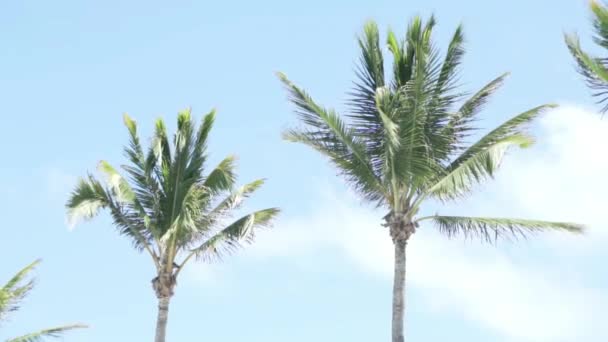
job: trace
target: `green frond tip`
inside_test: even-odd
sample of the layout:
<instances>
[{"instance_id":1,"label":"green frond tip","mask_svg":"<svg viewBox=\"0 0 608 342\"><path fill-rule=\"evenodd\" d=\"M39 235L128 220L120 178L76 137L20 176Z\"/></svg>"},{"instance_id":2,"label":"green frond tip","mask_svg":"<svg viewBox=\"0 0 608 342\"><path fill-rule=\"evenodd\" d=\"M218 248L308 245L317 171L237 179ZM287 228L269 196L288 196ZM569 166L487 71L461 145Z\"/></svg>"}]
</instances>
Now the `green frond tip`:
<instances>
[{"instance_id":1,"label":"green frond tip","mask_svg":"<svg viewBox=\"0 0 608 342\"><path fill-rule=\"evenodd\" d=\"M526 135L522 134L521 137L520 141L517 144L518 147L523 149L528 148L534 145L535 141L535 139L531 136Z\"/></svg>"},{"instance_id":2,"label":"green frond tip","mask_svg":"<svg viewBox=\"0 0 608 342\"><path fill-rule=\"evenodd\" d=\"M196 148L202 151L204 148L210 132L215 122L216 115L216 111L217 110L213 109L203 117L198 133L196 144Z\"/></svg>"},{"instance_id":3,"label":"green frond tip","mask_svg":"<svg viewBox=\"0 0 608 342\"><path fill-rule=\"evenodd\" d=\"M559 107L559 104L555 103L550 103L543 106L547 109L554 109Z\"/></svg>"},{"instance_id":4,"label":"green frond tip","mask_svg":"<svg viewBox=\"0 0 608 342\"><path fill-rule=\"evenodd\" d=\"M394 31L389 29L387 35L387 45L389 49L389 51L393 54L394 58L396 61L400 59L401 55L401 45L398 40Z\"/></svg>"},{"instance_id":5,"label":"green frond tip","mask_svg":"<svg viewBox=\"0 0 608 342\"><path fill-rule=\"evenodd\" d=\"M166 126L163 119L162 118L158 118L157 120L156 118L155 125L156 133L160 136L167 136L167 131Z\"/></svg>"},{"instance_id":6,"label":"green frond tip","mask_svg":"<svg viewBox=\"0 0 608 342\"><path fill-rule=\"evenodd\" d=\"M591 0L590 3L590 7L596 18L596 20L603 22L608 22L608 8L604 6L597 1L593 0Z\"/></svg>"},{"instance_id":7,"label":"green frond tip","mask_svg":"<svg viewBox=\"0 0 608 342\"><path fill-rule=\"evenodd\" d=\"M465 237L478 237L488 242L496 241L499 238L516 238L520 237L524 238L531 234L549 231L560 231L579 234L584 232L585 226L580 224L564 222L556 222L524 219L502 218L469 217L449 216L432 216L419 219L421 221L428 219L432 220L437 226L440 231L450 237L461 235Z\"/></svg>"},{"instance_id":8,"label":"green frond tip","mask_svg":"<svg viewBox=\"0 0 608 342\"><path fill-rule=\"evenodd\" d=\"M115 193L117 201L130 203L135 200L135 195L133 191L128 183L118 172L115 168L110 165L107 161L101 160L98 165L98 170L106 176L106 181L109 187Z\"/></svg>"},{"instance_id":9,"label":"green frond tip","mask_svg":"<svg viewBox=\"0 0 608 342\"><path fill-rule=\"evenodd\" d=\"M217 110L214 108L212 108L203 118L203 122L205 122L208 124L206 125L210 125L214 122L217 115Z\"/></svg>"},{"instance_id":10,"label":"green frond tip","mask_svg":"<svg viewBox=\"0 0 608 342\"><path fill-rule=\"evenodd\" d=\"M370 19L365 22L363 30L366 37L377 37L379 33L378 25L375 21Z\"/></svg>"},{"instance_id":11,"label":"green frond tip","mask_svg":"<svg viewBox=\"0 0 608 342\"><path fill-rule=\"evenodd\" d=\"M128 129L131 136L136 136L137 127L136 122L127 114L129 113L124 113L123 116L123 121L125 125Z\"/></svg>"},{"instance_id":12,"label":"green frond tip","mask_svg":"<svg viewBox=\"0 0 608 342\"><path fill-rule=\"evenodd\" d=\"M188 107L178 112L177 120L179 126L179 123L189 121L191 120L191 107Z\"/></svg>"},{"instance_id":13,"label":"green frond tip","mask_svg":"<svg viewBox=\"0 0 608 342\"><path fill-rule=\"evenodd\" d=\"M283 83L283 86L288 89L291 93L293 91L292 87L293 88L297 87L287 77L287 75L280 71L277 71L275 74L281 83Z\"/></svg>"},{"instance_id":14,"label":"green frond tip","mask_svg":"<svg viewBox=\"0 0 608 342\"><path fill-rule=\"evenodd\" d=\"M263 178L251 182L241 187L242 192L248 194L253 192L260 188L265 182L266 180L267 179Z\"/></svg>"}]
</instances>

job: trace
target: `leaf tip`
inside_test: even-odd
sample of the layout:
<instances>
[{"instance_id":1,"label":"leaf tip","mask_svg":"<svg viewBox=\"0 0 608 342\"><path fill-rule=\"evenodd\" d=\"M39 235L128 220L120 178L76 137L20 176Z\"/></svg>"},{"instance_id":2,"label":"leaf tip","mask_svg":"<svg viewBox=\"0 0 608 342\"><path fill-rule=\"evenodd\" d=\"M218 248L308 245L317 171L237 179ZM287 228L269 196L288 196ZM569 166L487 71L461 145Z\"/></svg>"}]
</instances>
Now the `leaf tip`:
<instances>
[{"instance_id":1,"label":"leaf tip","mask_svg":"<svg viewBox=\"0 0 608 342\"><path fill-rule=\"evenodd\" d=\"M282 82L287 85L290 85L291 83L288 78L286 74L280 71L278 71L274 73L279 79Z\"/></svg>"}]
</instances>

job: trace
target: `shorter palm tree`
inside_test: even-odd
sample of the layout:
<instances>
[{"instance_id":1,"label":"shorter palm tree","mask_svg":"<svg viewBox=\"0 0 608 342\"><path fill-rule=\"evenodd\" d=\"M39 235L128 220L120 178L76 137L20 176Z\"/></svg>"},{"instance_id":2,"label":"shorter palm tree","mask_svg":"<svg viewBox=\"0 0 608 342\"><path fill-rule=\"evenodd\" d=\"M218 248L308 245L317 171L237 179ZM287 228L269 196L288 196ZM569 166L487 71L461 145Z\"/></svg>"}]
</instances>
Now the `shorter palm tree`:
<instances>
[{"instance_id":1,"label":"shorter palm tree","mask_svg":"<svg viewBox=\"0 0 608 342\"><path fill-rule=\"evenodd\" d=\"M174 293L178 276L188 262L194 259L209 260L233 251L244 243L252 242L257 228L268 226L279 212L279 208L270 208L252 212L230 223L231 217L244 201L264 184L263 178L236 188L235 156L228 156L209 172L205 170L208 158L207 149L207 139L215 119L215 110L204 117L197 129L189 109L178 113L177 130L171 142L164 121L160 119L156 121L155 132L149 148L145 151L138 136L136 122L125 114L124 122L129 132L130 141L124 150L130 164L121 166L127 177L123 177L119 171L103 160L99 164L99 169L106 181L100 181L91 175L79 181L67 203L68 215L71 225L82 219L92 219L103 209L108 210L119 232L129 238L137 249L148 253L156 269L156 276L151 282L158 301L158 311L155 342L165 342L170 300Z\"/></svg>"},{"instance_id":2,"label":"shorter palm tree","mask_svg":"<svg viewBox=\"0 0 608 342\"><path fill-rule=\"evenodd\" d=\"M8 281L0 290L0 322L5 321L8 315L19 310L21 303L34 287L34 280L32 279L26 282L26 278L31 271L40 263L40 260L36 260L21 270ZM42 341L47 337L60 337L64 332L79 328L85 328L86 326L82 324L72 324L44 329L18 337L7 339L6 342L35 342Z\"/></svg>"},{"instance_id":3,"label":"shorter palm tree","mask_svg":"<svg viewBox=\"0 0 608 342\"><path fill-rule=\"evenodd\" d=\"M579 39L576 34L565 34L565 41L571 53L576 61L579 73L583 76L588 86L593 92L593 96L598 98L598 103L602 105L601 111L604 113L608 111L608 57L595 57L586 52L581 48ZM608 49L608 7L596 1L590 1L590 7L592 12L595 35L593 39L595 43L605 49Z\"/></svg>"}]
</instances>

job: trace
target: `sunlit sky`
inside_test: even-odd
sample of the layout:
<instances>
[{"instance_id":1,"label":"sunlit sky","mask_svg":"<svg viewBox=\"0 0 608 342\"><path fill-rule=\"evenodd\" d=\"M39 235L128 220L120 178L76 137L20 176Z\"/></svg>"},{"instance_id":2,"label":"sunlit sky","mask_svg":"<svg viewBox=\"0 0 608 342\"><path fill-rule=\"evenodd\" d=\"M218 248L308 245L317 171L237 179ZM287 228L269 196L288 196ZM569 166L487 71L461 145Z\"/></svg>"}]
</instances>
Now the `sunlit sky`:
<instances>
[{"instance_id":1,"label":"sunlit sky","mask_svg":"<svg viewBox=\"0 0 608 342\"><path fill-rule=\"evenodd\" d=\"M601 212L608 206L608 159L608 119L601 120L590 94L576 73L562 38L563 32L577 31L592 52L589 16L586 1L515 0L511 1L445 0L296 2L110 1L17 1L0 3L0 41L3 49L0 67L0 144L1 282L35 259L42 258L36 289L19 312L0 327L0 339L56 324L84 322L92 327L66 335L65 342L152 341L157 303L149 281L155 276L151 261L116 233L107 214L70 232L65 223L65 200L76 179L94 169L100 159L123 164L122 147L128 136L120 118L125 111L138 121L144 138L150 134L154 119L161 116L173 125L177 111L191 105L198 118L212 108L218 108L217 123L211 137L211 165L233 152L238 155L241 182L267 177L267 183L248 204L247 209L280 206L284 211L272 230L260 235L256 244L217 264L191 264L180 279L170 311L168 341L389 341L392 252L388 232L379 226L384 213L358 201L324 159L306 148L281 141L280 131L297 121L274 72L282 71L327 106L344 109L345 92L351 88L358 52L355 38L366 20L375 19L383 32L389 27L402 34L412 15L437 15L437 45L443 49L457 24L464 23L467 47L462 76L463 89L474 91L505 71L513 72L509 80L486 108L482 125L487 128L536 105L556 101L562 107L545 115L532 129L539 141L533 149L512 152L497 178L468 199L447 207L430 206L424 210L464 214L506 215L587 223L591 230L584 238L550 234L526 241L488 246L475 241L446 240L429 226L422 226L411 242L408 257L407 334L410 341L607 341L608 329L601 318L608 316L608 279L604 274L608 236Z\"/></svg>"}]
</instances>

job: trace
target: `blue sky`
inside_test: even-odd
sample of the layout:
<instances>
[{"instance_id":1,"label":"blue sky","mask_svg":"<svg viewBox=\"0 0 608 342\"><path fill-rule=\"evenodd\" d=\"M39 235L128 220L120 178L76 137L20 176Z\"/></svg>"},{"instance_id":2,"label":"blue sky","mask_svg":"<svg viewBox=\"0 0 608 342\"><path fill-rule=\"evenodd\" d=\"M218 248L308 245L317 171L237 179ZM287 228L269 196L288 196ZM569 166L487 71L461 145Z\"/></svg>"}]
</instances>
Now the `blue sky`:
<instances>
[{"instance_id":1,"label":"blue sky","mask_svg":"<svg viewBox=\"0 0 608 342\"><path fill-rule=\"evenodd\" d=\"M487 108L482 124L489 127L517 113L546 102L559 102L563 108L549 114L533 128L540 142L531 150L514 153L497 179L470 199L442 211L581 221L590 225L591 231L584 239L553 235L517 244L502 243L496 248L472 242L447 241L425 226L415 235L409 255L407 333L412 341L458 340L515 342L526 341L606 341L608 330L598 318L606 314L608 279L603 273L607 239L600 212L606 205L608 162L601 150L608 148L608 120L601 121L562 41L562 32L576 30L589 47L590 27L586 1L385 1L310 1L301 4L281 1L238 2L164 1L22 1L0 3L0 39L3 53L0 68L2 166L0 170L0 206L3 216L0 279L5 279L36 258L42 258L37 289L20 312L1 331L0 338L55 324L79 321L92 325L88 330L66 336L65 341L143 341L152 340L157 306L150 284L154 269L146 256L132 250L128 241L116 234L107 215L68 232L63 205L74 181L104 158L115 164L122 163L121 148L127 137L120 116L127 111L139 122L144 138L159 115L172 122L178 110L190 106L200 116L214 106L219 112L211 143L212 162L232 153L238 154L242 182L265 176L269 182L249 203L249 209L279 205L284 211L273 231L261 235L257 244L218 265L192 264L180 280L171 310L168 337L169 341L379 341L389 339L391 247L388 234L379 227L381 213L357 202L321 157L304 148L280 141L280 131L296 121L274 72L282 71L322 102L341 110L358 55L355 37L367 19L375 19L384 31L389 26L401 33L412 15L435 13L438 19L437 40L441 48L458 23L464 22L468 48L461 80L466 89L474 90L506 70L513 75Z\"/></svg>"}]
</instances>

